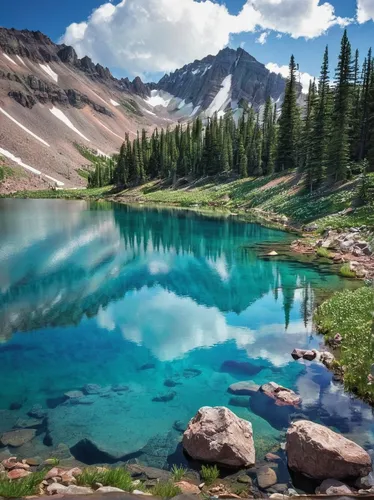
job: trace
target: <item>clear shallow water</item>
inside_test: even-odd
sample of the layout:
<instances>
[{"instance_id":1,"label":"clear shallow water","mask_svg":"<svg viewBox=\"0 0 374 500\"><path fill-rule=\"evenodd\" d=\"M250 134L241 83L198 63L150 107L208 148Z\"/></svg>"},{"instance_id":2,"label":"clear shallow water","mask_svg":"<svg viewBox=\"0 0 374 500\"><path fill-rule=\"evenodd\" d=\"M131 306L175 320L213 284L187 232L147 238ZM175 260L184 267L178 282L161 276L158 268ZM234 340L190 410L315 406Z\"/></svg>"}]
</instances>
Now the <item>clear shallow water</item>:
<instances>
[{"instance_id":1,"label":"clear shallow water","mask_svg":"<svg viewBox=\"0 0 374 500\"><path fill-rule=\"evenodd\" d=\"M322 291L345 287L344 281L325 270L296 263L260 259L254 247L256 243L285 241L291 237L284 233L228 219L209 218L186 212L148 209L60 200L0 200L0 340L0 432L9 431L19 418L25 418L32 405L39 404L48 411L48 423L33 441L17 450L17 456L49 454L60 443L66 443L77 458L88 463L103 462L105 457L92 451L83 440L87 438L109 453L108 461L136 457L149 464L160 467L185 460L180 450L181 430L199 407L206 405L224 405L253 423L258 459L279 446L289 421L299 414L338 430L369 449L373 442L372 412L370 408L344 393L324 367L315 363L295 363L289 355L293 348L318 347L320 340L312 329L311 314L316 295ZM260 397L235 397L227 393L228 385L241 380L252 380L259 384L273 380L300 393L304 401L299 411L274 407L271 401ZM64 392L80 389L87 384L98 384L109 389L104 394L88 396L76 404L62 404ZM129 389L118 392L111 390L113 385L124 385ZM19 410L8 410L14 402L23 405Z\"/></svg>"}]
</instances>

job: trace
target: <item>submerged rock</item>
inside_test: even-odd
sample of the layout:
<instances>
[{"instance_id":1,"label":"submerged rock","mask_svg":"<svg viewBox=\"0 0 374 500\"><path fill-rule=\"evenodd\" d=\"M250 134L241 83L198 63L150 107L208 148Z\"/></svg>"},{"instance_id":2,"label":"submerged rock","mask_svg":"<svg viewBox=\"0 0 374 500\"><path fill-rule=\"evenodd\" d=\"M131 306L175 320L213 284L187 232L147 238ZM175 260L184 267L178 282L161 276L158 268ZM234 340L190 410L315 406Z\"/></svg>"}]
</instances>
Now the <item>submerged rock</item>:
<instances>
[{"instance_id":1,"label":"submerged rock","mask_svg":"<svg viewBox=\"0 0 374 500\"><path fill-rule=\"evenodd\" d=\"M230 373L234 373L248 375L252 376L257 374L264 368L249 362L240 362L232 360L228 360L223 363L221 367L221 372Z\"/></svg>"},{"instance_id":2,"label":"submerged rock","mask_svg":"<svg viewBox=\"0 0 374 500\"><path fill-rule=\"evenodd\" d=\"M30 418L22 419L21 418L16 421L15 428L23 429L32 428L38 428L44 425L44 419L35 419Z\"/></svg>"},{"instance_id":3,"label":"submerged rock","mask_svg":"<svg viewBox=\"0 0 374 500\"><path fill-rule=\"evenodd\" d=\"M171 379L167 379L168 380L165 380L164 385L165 387L169 387L171 388L179 385L183 385L179 382L177 382Z\"/></svg>"},{"instance_id":4,"label":"submerged rock","mask_svg":"<svg viewBox=\"0 0 374 500\"><path fill-rule=\"evenodd\" d=\"M89 395L95 395L100 394L103 392L103 388L99 385L95 384L86 384L83 388L82 390L84 394Z\"/></svg>"},{"instance_id":5,"label":"submerged rock","mask_svg":"<svg viewBox=\"0 0 374 500\"><path fill-rule=\"evenodd\" d=\"M336 479L355 478L362 476L367 476L371 471L371 461L370 457L366 451L358 445L324 426L307 421L302 420L292 424L287 433L287 444L288 466L292 469L315 479L328 479L332 477Z\"/></svg>"},{"instance_id":6,"label":"submerged rock","mask_svg":"<svg viewBox=\"0 0 374 500\"><path fill-rule=\"evenodd\" d=\"M239 418L227 408L223 407L202 407L195 416L189 423L183 437L183 446L187 453L194 459L221 464L232 467L241 467L250 466L255 464L255 450L254 446L252 426L250 422Z\"/></svg>"},{"instance_id":7,"label":"submerged rock","mask_svg":"<svg viewBox=\"0 0 374 500\"><path fill-rule=\"evenodd\" d=\"M293 391L277 384L274 382L268 382L270 383L264 384L260 387L260 391L269 397L275 400L275 404L278 406L292 406L297 407L301 402L301 397L299 396Z\"/></svg>"},{"instance_id":8,"label":"submerged rock","mask_svg":"<svg viewBox=\"0 0 374 500\"><path fill-rule=\"evenodd\" d=\"M44 418L47 416L47 411L43 409L41 405L34 405L28 413L28 417L29 416L33 418L43 419Z\"/></svg>"},{"instance_id":9,"label":"submerged rock","mask_svg":"<svg viewBox=\"0 0 374 500\"><path fill-rule=\"evenodd\" d=\"M254 393L258 391L260 388L260 386L252 381L245 381L241 382L235 383L229 386L228 391L229 393L242 396L250 396Z\"/></svg>"},{"instance_id":10,"label":"submerged rock","mask_svg":"<svg viewBox=\"0 0 374 500\"><path fill-rule=\"evenodd\" d=\"M184 422L178 420L176 421L175 421L173 425L173 429L179 432L184 433L186 429L188 424Z\"/></svg>"},{"instance_id":11,"label":"submerged rock","mask_svg":"<svg viewBox=\"0 0 374 500\"><path fill-rule=\"evenodd\" d=\"M155 364L151 363L149 363L142 365L139 369L140 371L153 369L155 368Z\"/></svg>"},{"instance_id":12,"label":"submerged rock","mask_svg":"<svg viewBox=\"0 0 374 500\"><path fill-rule=\"evenodd\" d=\"M152 401L155 402L168 402L172 400L173 400L176 395L176 393L177 392L173 391L172 392L162 395L152 398Z\"/></svg>"},{"instance_id":13,"label":"submerged rock","mask_svg":"<svg viewBox=\"0 0 374 500\"><path fill-rule=\"evenodd\" d=\"M112 386L112 391L118 393L127 392L129 391L129 387L126 385L121 384L117 384Z\"/></svg>"},{"instance_id":14,"label":"submerged rock","mask_svg":"<svg viewBox=\"0 0 374 500\"><path fill-rule=\"evenodd\" d=\"M260 468L257 472L256 477L257 475L257 482L260 488L262 489L266 489L276 484L277 482L277 476L274 470L269 467L264 466Z\"/></svg>"},{"instance_id":15,"label":"submerged rock","mask_svg":"<svg viewBox=\"0 0 374 500\"><path fill-rule=\"evenodd\" d=\"M333 495L349 495L353 493L353 490L342 482L335 479L325 479L322 483L316 490L316 494Z\"/></svg>"},{"instance_id":16,"label":"submerged rock","mask_svg":"<svg viewBox=\"0 0 374 500\"><path fill-rule=\"evenodd\" d=\"M12 411L21 409L23 405L21 402L14 402L10 404L9 409L10 410Z\"/></svg>"},{"instance_id":17,"label":"submerged rock","mask_svg":"<svg viewBox=\"0 0 374 500\"><path fill-rule=\"evenodd\" d=\"M69 391L64 394L67 399L78 399L84 397L84 395L82 391L76 390L71 390L73 391Z\"/></svg>"},{"instance_id":18,"label":"submerged rock","mask_svg":"<svg viewBox=\"0 0 374 500\"><path fill-rule=\"evenodd\" d=\"M36 429L20 429L4 433L1 437L0 441L3 446L19 447L30 441L35 437L36 433Z\"/></svg>"},{"instance_id":19,"label":"submerged rock","mask_svg":"<svg viewBox=\"0 0 374 500\"><path fill-rule=\"evenodd\" d=\"M202 371L197 369L191 368L187 369L186 368L183 372L183 377L187 379L194 378L202 374Z\"/></svg>"}]
</instances>

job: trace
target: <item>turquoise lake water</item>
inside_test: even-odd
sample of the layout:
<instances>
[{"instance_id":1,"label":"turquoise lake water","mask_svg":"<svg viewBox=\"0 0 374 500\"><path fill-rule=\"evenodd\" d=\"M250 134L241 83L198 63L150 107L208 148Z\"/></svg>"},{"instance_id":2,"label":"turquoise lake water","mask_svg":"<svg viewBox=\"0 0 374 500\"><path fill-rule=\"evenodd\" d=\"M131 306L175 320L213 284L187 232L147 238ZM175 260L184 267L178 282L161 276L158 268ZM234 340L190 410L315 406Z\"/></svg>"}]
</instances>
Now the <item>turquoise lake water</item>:
<instances>
[{"instance_id":1,"label":"turquoise lake water","mask_svg":"<svg viewBox=\"0 0 374 500\"><path fill-rule=\"evenodd\" d=\"M184 211L173 211L59 200L2 200L0 205L0 433L9 430L36 405L40 405L48 417L35 439L17 450L17 456L49 455L60 442L66 444L77 459L90 463L138 458L147 464L162 467L186 461L180 446L181 433L189 420L201 406L224 405L253 424L258 461L282 443L288 423L301 415L334 428L370 449L374 441L371 409L344 392L321 364L292 361L290 353L294 348L318 347L321 340L313 330L311 314L317 292L344 287L345 282L328 270L299 263L265 259L258 255L256 243L289 241L291 235L229 218L211 218ZM235 397L226 392L230 384L241 380L252 380L259 384L272 380L298 392L303 400L300 409L277 408L265 397ZM74 402L64 401L65 392L82 389L87 384L99 384L101 393L87 395Z\"/></svg>"}]
</instances>

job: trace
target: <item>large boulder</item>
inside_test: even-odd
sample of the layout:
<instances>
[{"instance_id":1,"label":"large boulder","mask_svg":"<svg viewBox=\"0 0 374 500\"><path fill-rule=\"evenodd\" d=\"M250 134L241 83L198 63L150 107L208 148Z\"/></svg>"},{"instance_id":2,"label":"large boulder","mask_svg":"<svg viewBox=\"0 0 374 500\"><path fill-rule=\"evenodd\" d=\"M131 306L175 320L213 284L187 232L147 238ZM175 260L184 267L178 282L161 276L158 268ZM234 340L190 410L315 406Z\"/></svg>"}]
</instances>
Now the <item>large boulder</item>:
<instances>
[{"instance_id":1,"label":"large boulder","mask_svg":"<svg viewBox=\"0 0 374 500\"><path fill-rule=\"evenodd\" d=\"M30 441L35 437L36 433L36 429L18 429L20 430L15 430L4 433L1 437L0 442L3 446L19 447L25 444Z\"/></svg>"},{"instance_id":2,"label":"large boulder","mask_svg":"<svg viewBox=\"0 0 374 500\"><path fill-rule=\"evenodd\" d=\"M227 408L223 407L202 407L197 413L195 417L189 422L188 427L183 436L183 445L185 450L192 458L206 462L212 462L232 467L241 467L250 466L255 464L255 452L252 427L251 423L243 419L238 418L234 413Z\"/></svg>"},{"instance_id":3,"label":"large boulder","mask_svg":"<svg viewBox=\"0 0 374 500\"><path fill-rule=\"evenodd\" d=\"M233 384L229 386L228 391L229 393L242 396L251 396L251 395L259 390L260 386L256 384L252 381L241 381L243 382L238 382Z\"/></svg>"},{"instance_id":4,"label":"large boulder","mask_svg":"<svg viewBox=\"0 0 374 500\"><path fill-rule=\"evenodd\" d=\"M302 473L312 478L322 480L331 478L340 479L363 477L369 474L371 470L371 460L369 455L363 448L339 434L321 425L304 420L300 420L292 424L287 433L286 440L286 446L288 458L288 465L291 469Z\"/></svg>"}]
</instances>

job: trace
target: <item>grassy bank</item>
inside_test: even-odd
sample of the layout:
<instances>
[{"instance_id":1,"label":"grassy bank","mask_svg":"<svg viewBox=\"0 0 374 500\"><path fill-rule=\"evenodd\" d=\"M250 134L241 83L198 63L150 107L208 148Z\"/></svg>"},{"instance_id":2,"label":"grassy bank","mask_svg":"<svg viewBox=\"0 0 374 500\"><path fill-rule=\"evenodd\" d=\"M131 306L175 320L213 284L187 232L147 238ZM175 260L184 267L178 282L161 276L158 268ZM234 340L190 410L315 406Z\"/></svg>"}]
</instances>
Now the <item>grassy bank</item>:
<instances>
[{"instance_id":1,"label":"grassy bank","mask_svg":"<svg viewBox=\"0 0 374 500\"><path fill-rule=\"evenodd\" d=\"M338 332L343 338L342 344L337 357L341 366L344 367L344 380L346 388L353 391L373 403L374 399L374 385L368 385L368 376L371 372L371 367L374 363L374 324L373 320L374 304L374 287L363 287L353 291L347 290L334 295L317 309L315 319L319 331L324 334L327 341L332 339Z\"/></svg>"},{"instance_id":2,"label":"grassy bank","mask_svg":"<svg viewBox=\"0 0 374 500\"><path fill-rule=\"evenodd\" d=\"M319 229L367 225L374 225L374 209L369 206L356 206L360 196L360 182L358 178L343 185L321 190L311 195L305 192L302 177L296 173L278 174L266 177L235 180L226 180L214 178L207 178L188 183L180 181L174 187L159 181L153 181L143 185L114 193L110 187L92 189L26 192L15 193L14 197L84 199L110 198L120 202L138 202L171 205L183 207L216 208L224 209L232 212L245 213L253 211L286 216L295 226L315 222ZM369 183L374 189L374 174L369 174ZM342 214L347 208L350 213Z\"/></svg>"}]
</instances>

